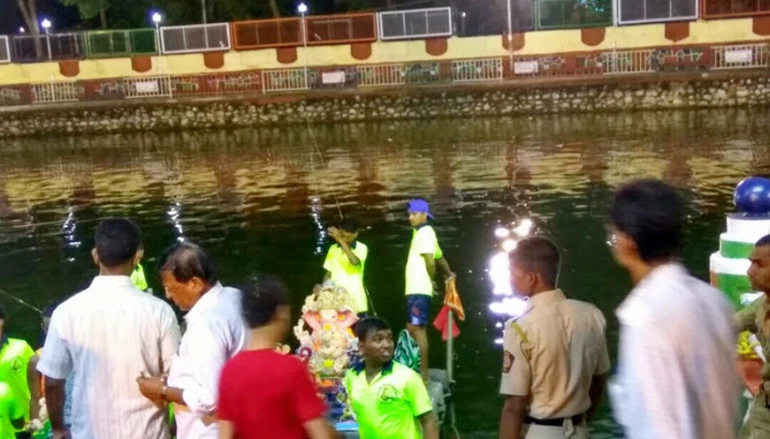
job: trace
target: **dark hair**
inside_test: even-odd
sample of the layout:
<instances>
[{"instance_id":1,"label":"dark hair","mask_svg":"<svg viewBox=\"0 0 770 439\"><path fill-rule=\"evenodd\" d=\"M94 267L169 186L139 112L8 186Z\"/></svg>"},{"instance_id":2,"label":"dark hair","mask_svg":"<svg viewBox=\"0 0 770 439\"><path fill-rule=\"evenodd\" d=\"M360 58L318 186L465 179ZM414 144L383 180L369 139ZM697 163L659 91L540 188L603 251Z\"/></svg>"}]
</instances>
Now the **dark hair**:
<instances>
[{"instance_id":1,"label":"dark hair","mask_svg":"<svg viewBox=\"0 0 770 439\"><path fill-rule=\"evenodd\" d=\"M659 180L648 179L635 181L620 188L614 194L609 211L610 221L617 230L627 235L635 242L640 258L647 263L666 260L673 257L678 253L682 240L682 204L674 189Z\"/></svg>"},{"instance_id":2,"label":"dark hair","mask_svg":"<svg viewBox=\"0 0 770 439\"><path fill-rule=\"evenodd\" d=\"M141 233L137 225L128 219L122 218L111 218L101 222L97 228L95 234L95 247L100 263L108 268L114 268L128 263L136 255L141 243Z\"/></svg>"},{"instance_id":3,"label":"dark hair","mask_svg":"<svg viewBox=\"0 0 770 439\"><path fill-rule=\"evenodd\" d=\"M378 317L366 317L356 323L355 330L355 334L360 342L364 342L366 338L370 333L385 330L392 330L388 322Z\"/></svg>"},{"instance_id":4,"label":"dark hair","mask_svg":"<svg viewBox=\"0 0 770 439\"><path fill-rule=\"evenodd\" d=\"M178 282L187 282L196 277L211 285L215 284L218 280L216 272L216 268L212 260L204 250L199 246L195 244L187 242L178 242L164 250L159 263L159 272L170 272Z\"/></svg>"},{"instance_id":5,"label":"dark hair","mask_svg":"<svg viewBox=\"0 0 770 439\"><path fill-rule=\"evenodd\" d=\"M755 245L755 247L762 247L770 245L770 234L768 235L766 235L758 240Z\"/></svg>"},{"instance_id":6,"label":"dark hair","mask_svg":"<svg viewBox=\"0 0 770 439\"><path fill-rule=\"evenodd\" d=\"M531 237L519 241L516 248L510 255L509 259L512 264L516 264L531 272L539 274L546 283L555 288L558 279L560 268L561 259L557 246L550 240L543 237Z\"/></svg>"},{"instance_id":7,"label":"dark hair","mask_svg":"<svg viewBox=\"0 0 770 439\"><path fill-rule=\"evenodd\" d=\"M342 230L350 233L354 233L358 232L358 228L359 228L357 220L354 218L349 217L341 220L338 225L338 228Z\"/></svg>"},{"instance_id":8,"label":"dark hair","mask_svg":"<svg viewBox=\"0 0 770 439\"><path fill-rule=\"evenodd\" d=\"M276 312L279 307L289 305L290 297L290 292L283 282L279 278L272 276L267 276L259 279L255 284L250 284L241 288L242 294L241 298L242 312L245 321L249 328L256 329L265 326L271 322L275 316Z\"/></svg>"}]
</instances>

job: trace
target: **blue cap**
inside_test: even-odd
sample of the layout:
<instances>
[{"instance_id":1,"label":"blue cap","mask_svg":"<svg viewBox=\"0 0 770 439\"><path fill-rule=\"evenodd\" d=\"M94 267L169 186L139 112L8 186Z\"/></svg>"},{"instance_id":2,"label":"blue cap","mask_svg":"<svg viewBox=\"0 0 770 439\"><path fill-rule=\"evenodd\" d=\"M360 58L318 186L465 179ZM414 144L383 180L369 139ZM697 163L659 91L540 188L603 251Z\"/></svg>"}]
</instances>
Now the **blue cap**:
<instances>
[{"instance_id":1,"label":"blue cap","mask_svg":"<svg viewBox=\"0 0 770 439\"><path fill-rule=\"evenodd\" d=\"M414 199L409 201L408 208L407 212L414 213L426 213L429 219L434 219L433 215L431 214L428 202L423 199Z\"/></svg>"}]
</instances>

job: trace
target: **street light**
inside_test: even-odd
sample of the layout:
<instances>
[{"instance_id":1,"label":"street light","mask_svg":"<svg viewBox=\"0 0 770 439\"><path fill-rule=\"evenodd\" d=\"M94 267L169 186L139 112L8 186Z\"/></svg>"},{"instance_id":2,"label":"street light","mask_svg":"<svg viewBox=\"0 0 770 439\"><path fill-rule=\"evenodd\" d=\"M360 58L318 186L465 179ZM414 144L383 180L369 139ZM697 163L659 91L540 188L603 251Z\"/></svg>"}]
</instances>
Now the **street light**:
<instances>
[{"instance_id":1,"label":"street light","mask_svg":"<svg viewBox=\"0 0 770 439\"><path fill-rule=\"evenodd\" d=\"M23 33L22 34L26 32L26 31L24 27L20 27L19 29L19 33Z\"/></svg>"},{"instance_id":2,"label":"street light","mask_svg":"<svg viewBox=\"0 0 770 439\"><path fill-rule=\"evenodd\" d=\"M507 38L508 44L509 58L510 70L512 73L514 69L513 62L513 54L512 41L513 37L512 32L512 13L511 0L507 0L507 19L508 33Z\"/></svg>"},{"instance_id":3,"label":"street light","mask_svg":"<svg viewBox=\"0 0 770 439\"><path fill-rule=\"evenodd\" d=\"M308 63L307 59L308 55L307 50L307 33L305 15L307 13L308 9L307 5L303 2L298 5L297 9L301 16L302 39L303 43L303 50L304 72L304 85L305 89L308 89Z\"/></svg>"},{"instance_id":4,"label":"street light","mask_svg":"<svg viewBox=\"0 0 770 439\"><path fill-rule=\"evenodd\" d=\"M161 45L160 28L160 24L162 21L162 16L159 12L155 12L151 17L156 29L155 39L156 47L158 54L162 53L161 52Z\"/></svg>"},{"instance_id":5,"label":"street light","mask_svg":"<svg viewBox=\"0 0 770 439\"><path fill-rule=\"evenodd\" d=\"M52 54L50 38L50 28L52 24L50 20L46 18L41 23L41 24L44 29L46 34L46 38L48 53L48 57L49 61L52 60Z\"/></svg>"},{"instance_id":6,"label":"street light","mask_svg":"<svg viewBox=\"0 0 770 439\"><path fill-rule=\"evenodd\" d=\"M461 14L461 19L462 29L461 31L463 36L467 35L465 30L466 29L465 24L467 14L463 11Z\"/></svg>"}]
</instances>

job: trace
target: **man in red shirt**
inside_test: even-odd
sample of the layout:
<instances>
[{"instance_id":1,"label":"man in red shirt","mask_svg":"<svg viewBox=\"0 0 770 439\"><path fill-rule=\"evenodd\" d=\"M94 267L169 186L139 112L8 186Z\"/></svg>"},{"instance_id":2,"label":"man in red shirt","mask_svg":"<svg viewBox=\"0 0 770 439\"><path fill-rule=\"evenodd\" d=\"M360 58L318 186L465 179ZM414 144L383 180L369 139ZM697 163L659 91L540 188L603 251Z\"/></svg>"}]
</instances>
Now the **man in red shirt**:
<instances>
[{"instance_id":1,"label":"man in red shirt","mask_svg":"<svg viewBox=\"0 0 770 439\"><path fill-rule=\"evenodd\" d=\"M296 439L333 439L337 437L333 428L324 417L327 409L324 403L319 397L313 380L306 366L296 357L275 352L277 345L283 341L290 329L291 321L288 291L279 280L261 280L255 288L242 289L242 311L246 324L250 329L249 343L246 349L232 358L224 367L220 378L218 412L220 439L261 439L265 438Z\"/></svg>"}]
</instances>

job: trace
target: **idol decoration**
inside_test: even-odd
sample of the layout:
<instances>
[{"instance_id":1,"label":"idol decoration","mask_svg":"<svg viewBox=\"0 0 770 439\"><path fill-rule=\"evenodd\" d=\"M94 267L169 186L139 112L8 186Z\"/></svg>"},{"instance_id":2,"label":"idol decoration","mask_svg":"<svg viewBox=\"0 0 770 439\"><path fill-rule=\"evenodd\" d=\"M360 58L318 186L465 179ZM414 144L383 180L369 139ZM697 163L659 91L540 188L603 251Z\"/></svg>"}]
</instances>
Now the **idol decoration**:
<instances>
[{"instance_id":1,"label":"idol decoration","mask_svg":"<svg viewBox=\"0 0 770 439\"><path fill-rule=\"evenodd\" d=\"M737 212L726 216L726 232L721 234L719 251L712 254L710 258L710 277L712 285L722 291L736 309L741 309L759 298L762 293L754 292L747 274L751 264L749 258L757 241L770 233L770 180L758 177L751 177L739 182L734 193L734 202ZM760 373L763 362L762 351L756 336L744 331L739 336L737 351L740 372L747 389L754 393L758 391L761 380Z\"/></svg>"},{"instance_id":2,"label":"idol decoration","mask_svg":"<svg viewBox=\"0 0 770 439\"><path fill-rule=\"evenodd\" d=\"M358 319L352 300L345 289L327 280L323 285L317 285L312 295L308 296L302 309L302 316L295 327L294 332L300 344L296 355L308 365L330 410L331 421L338 423L353 420L353 415L348 403L348 398L343 383L346 372L358 359L358 342L352 331L352 327Z\"/></svg>"}]
</instances>

